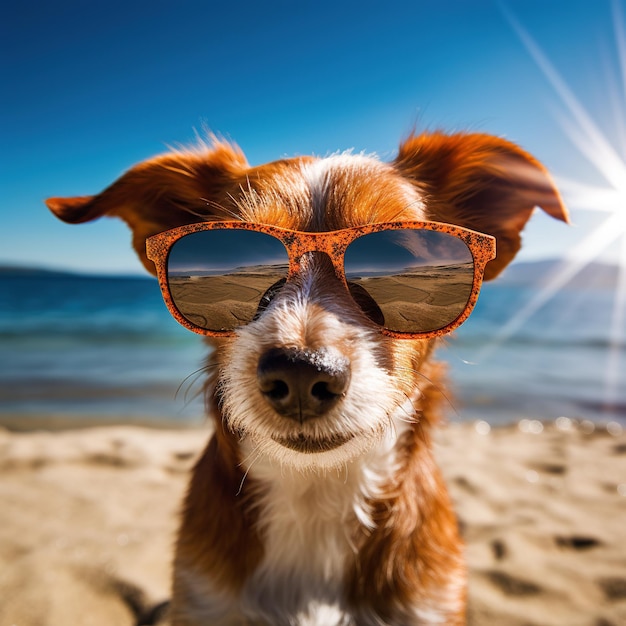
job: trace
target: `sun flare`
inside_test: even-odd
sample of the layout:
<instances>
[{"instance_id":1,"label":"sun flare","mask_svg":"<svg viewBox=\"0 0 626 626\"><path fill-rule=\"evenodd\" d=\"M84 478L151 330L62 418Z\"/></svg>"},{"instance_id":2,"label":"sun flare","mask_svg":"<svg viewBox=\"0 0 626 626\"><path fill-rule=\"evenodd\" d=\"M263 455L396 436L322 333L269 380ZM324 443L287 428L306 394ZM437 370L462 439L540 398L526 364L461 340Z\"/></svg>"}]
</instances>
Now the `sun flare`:
<instances>
[{"instance_id":1,"label":"sun flare","mask_svg":"<svg viewBox=\"0 0 626 626\"><path fill-rule=\"evenodd\" d=\"M602 257L609 247L618 246L618 277L616 282L610 328L610 346L606 366L604 398L605 407L609 410L617 406L620 381L621 356L626 339L626 32L623 13L618 0L612 2L612 12L619 79L606 90L615 113L613 143L600 128L535 41L509 9L501 5L505 17L558 96L565 110L558 113L557 118L569 139L604 181L604 185L593 185L561 176L555 178L575 222L578 211L596 211L605 215L580 243L569 250L554 271L545 277L536 295L500 329L493 341L483 351L483 358L492 353L500 344L518 331L526 321L573 279L588 264Z\"/></svg>"}]
</instances>

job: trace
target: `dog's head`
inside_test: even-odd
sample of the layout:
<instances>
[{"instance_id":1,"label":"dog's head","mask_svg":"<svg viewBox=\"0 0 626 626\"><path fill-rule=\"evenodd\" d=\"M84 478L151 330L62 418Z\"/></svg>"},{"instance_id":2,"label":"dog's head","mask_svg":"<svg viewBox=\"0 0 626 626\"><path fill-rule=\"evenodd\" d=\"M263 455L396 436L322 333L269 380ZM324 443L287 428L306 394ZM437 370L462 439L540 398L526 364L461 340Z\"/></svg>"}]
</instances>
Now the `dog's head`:
<instances>
[{"instance_id":1,"label":"dog's head","mask_svg":"<svg viewBox=\"0 0 626 626\"><path fill-rule=\"evenodd\" d=\"M433 133L413 137L404 142L395 161L386 164L372 157L343 154L321 159L307 157L284 160L251 168L238 148L219 141L202 150L167 154L138 164L98 196L49 199L47 205L61 219L73 223L89 221L104 215L121 217L132 229L134 246L145 267L153 274L156 270L146 254L146 238L182 225L211 220L236 220L276 226L298 231L325 232L384 222L426 219L469 228L496 237L497 255L485 268L485 279L494 278L514 257L520 246L520 233L536 205L554 217L567 221L567 213L547 172L535 159L510 142L487 135ZM233 336L212 340L216 347L212 357L218 366L213 393L229 431L237 435L250 455L248 463L261 455L300 469L337 467L365 452L387 435L391 440L419 414L424 381L430 376L426 359L432 348L432 339L401 339L384 334L337 277L329 257L321 252L311 252L302 260L298 274L277 289L252 322L237 329Z\"/></svg>"}]
</instances>

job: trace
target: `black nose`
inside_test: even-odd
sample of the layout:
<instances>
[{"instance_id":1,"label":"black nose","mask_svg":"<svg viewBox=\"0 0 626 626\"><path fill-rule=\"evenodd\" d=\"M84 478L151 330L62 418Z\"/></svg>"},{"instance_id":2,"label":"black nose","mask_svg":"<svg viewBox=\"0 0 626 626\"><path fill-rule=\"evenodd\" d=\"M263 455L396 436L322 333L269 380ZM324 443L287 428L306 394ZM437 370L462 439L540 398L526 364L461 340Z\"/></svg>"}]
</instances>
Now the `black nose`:
<instances>
[{"instance_id":1,"label":"black nose","mask_svg":"<svg viewBox=\"0 0 626 626\"><path fill-rule=\"evenodd\" d=\"M308 419L322 415L336 405L348 388L350 377L349 363L346 358L332 354L324 350L316 351L274 348L261 355L257 369L257 378L260 390L268 402L280 415L302 422Z\"/></svg>"}]
</instances>

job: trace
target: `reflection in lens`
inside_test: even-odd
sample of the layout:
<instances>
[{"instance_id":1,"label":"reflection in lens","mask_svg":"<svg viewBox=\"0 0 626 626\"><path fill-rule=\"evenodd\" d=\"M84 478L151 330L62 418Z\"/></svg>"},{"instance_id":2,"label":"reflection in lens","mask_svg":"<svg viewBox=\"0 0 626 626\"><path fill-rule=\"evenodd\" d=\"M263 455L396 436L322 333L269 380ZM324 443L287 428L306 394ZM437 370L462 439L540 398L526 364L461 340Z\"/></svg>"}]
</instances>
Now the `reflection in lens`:
<instances>
[{"instance_id":1,"label":"reflection in lens","mask_svg":"<svg viewBox=\"0 0 626 626\"><path fill-rule=\"evenodd\" d=\"M270 304L274 298L286 283L286 279L282 278L269 287L265 292L261 298L258 306L255 315L254 319L257 319L267 308Z\"/></svg>"},{"instance_id":2,"label":"reflection in lens","mask_svg":"<svg viewBox=\"0 0 626 626\"><path fill-rule=\"evenodd\" d=\"M472 254L466 244L460 239L449 234L438 231L401 229L366 234L352 242L345 253L345 271L348 282L364 289L377 304L384 317L384 327L393 331L414 333L438 330L454 322L465 309L471 293L474 271Z\"/></svg>"},{"instance_id":3,"label":"reflection in lens","mask_svg":"<svg viewBox=\"0 0 626 626\"><path fill-rule=\"evenodd\" d=\"M368 292L361 285L356 282L348 282L348 288L353 299L359 306L364 313L375 323L380 326L385 326L385 319L384 314L376 302Z\"/></svg>"},{"instance_id":4,"label":"reflection in lens","mask_svg":"<svg viewBox=\"0 0 626 626\"><path fill-rule=\"evenodd\" d=\"M215 331L230 330L252 321L266 292L286 277L288 268L288 256L284 245L272 236L261 232L235 229L215 229L190 234L180 239L172 246L168 258L168 279L171 296L178 310L189 321L199 327Z\"/></svg>"}]
</instances>

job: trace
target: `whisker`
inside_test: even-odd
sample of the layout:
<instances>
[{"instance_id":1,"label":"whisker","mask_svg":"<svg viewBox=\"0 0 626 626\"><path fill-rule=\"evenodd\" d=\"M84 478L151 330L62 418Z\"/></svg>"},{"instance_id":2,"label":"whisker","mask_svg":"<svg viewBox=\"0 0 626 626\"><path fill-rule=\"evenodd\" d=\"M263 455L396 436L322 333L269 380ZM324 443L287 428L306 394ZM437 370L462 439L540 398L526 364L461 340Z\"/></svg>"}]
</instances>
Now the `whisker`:
<instances>
[{"instance_id":1,"label":"whisker","mask_svg":"<svg viewBox=\"0 0 626 626\"><path fill-rule=\"evenodd\" d=\"M393 419L391 415L391 413L387 413L387 422L388 420L390 430L393 432L394 438L397 438L397 430ZM403 421L405 420L400 420Z\"/></svg>"},{"instance_id":2,"label":"whisker","mask_svg":"<svg viewBox=\"0 0 626 626\"><path fill-rule=\"evenodd\" d=\"M216 368L217 364L209 364L203 366L192 372L183 379L179 385L175 393L174 397L176 400L184 386L187 385L184 391L183 400L185 405L197 398L203 393L203 387L189 399L189 393L193 387L201 378L205 374L210 374L210 370ZM188 381L193 378L190 382Z\"/></svg>"},{"instance_id":3,"label":"whisker","mask_svg":"<svg viewBox=\"0 0 626 626\"><path fill-rule=\"evenodd\" d=\"M417 375L427 382L442 395L446 402L449 406L454 412L457 417L461 417L460 416L459 412L451 399L446 393L443 387L435 382L427 376L422 372L413 368L399 366L398 370L409 372Z\"/></svg>"},{"instance_id":4,"label":"whisker","mask_svg":"<svg viewBox=\"0 0 626 626\"><path fill-rule=\"evenodd\" d=\"M251 469L261 456L260 444L256 444L255 447L248 456L239 463L239 467L241 467L251 458L253 454L255 455L250 462L247 468L244 473L237 492L236 491L236 496L240 495L243 489L244 484L248 476Z\"/></svg>"},{"instance_id":5,"label":"whisker","mask_svg":"<svg viewBox=\"0 0 626 626\"><path fill-rule=\"evenodd\" d=\"M404 407L404 404L400 405L398 408L407 413L405 418L398 416L398 419L406 423L413 424L417 423L420 421L418 416L419 412L415 406L412 398L407 393L403 391L402 393L411 405L413 411L412 413Z\"/></svg>"}]
</instances>

